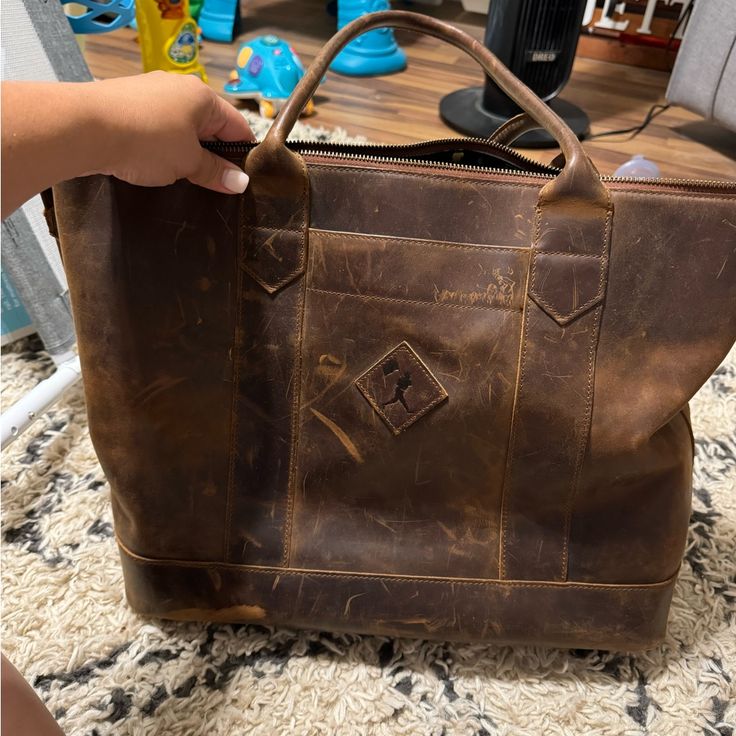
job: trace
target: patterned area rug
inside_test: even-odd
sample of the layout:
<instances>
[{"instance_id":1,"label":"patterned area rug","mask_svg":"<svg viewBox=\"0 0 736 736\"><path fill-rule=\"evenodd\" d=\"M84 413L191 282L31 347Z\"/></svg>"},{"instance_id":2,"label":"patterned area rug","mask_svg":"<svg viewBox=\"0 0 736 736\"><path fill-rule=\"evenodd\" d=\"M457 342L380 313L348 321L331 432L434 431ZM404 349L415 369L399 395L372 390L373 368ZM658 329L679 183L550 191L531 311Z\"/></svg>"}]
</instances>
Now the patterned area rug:
<instances>
[{"instance_id":1,"label":"patterned area rug","mask_svg":"<svg viewBox=\"0 0 736 736\"><path fill-rule=\"evenodd\" d=\"M736 349L692 402L697 448L694 504L687 553L674 598L666 644L643 654L454 645L241 626L172 623L142 619L127 609L111 523L109 490L90 444L81 387L75 388L6 453L2 473L3 650L38 690L69 736L102 736L109 734L188 736L354 734L424 736L488 736L498 734L635 734L732 736L736 722L736 487ZM3 402L11 402L52 370L52 363L32 340L2 352Z\"/></svg>"},{"instance_id":2,"label":"patterned area rug","mask_svg":"<svg viewBox=\"0 0 736 736\"><path fill-rule=\"evenodd\" d=\"M112 528L108 488L90 442L81 387L77 386L4 455L2 473L2 648L32 684L69 736L142 735L187 736L361 734L373 736L474 736L544 734L691 736L695 734L733 736L736 721L736 348L691 403L697 446L692 517L686 557L675 592L667 640L660 648L643 654L459 645L246 626L172 623L140 618L127 609ZM3 406L7 406L54 369L38 342L31 338L2 351ZM297 135L329 135L302 129ZM253 128L263 127L253 115Z\"/></svg>"}]
</instances>

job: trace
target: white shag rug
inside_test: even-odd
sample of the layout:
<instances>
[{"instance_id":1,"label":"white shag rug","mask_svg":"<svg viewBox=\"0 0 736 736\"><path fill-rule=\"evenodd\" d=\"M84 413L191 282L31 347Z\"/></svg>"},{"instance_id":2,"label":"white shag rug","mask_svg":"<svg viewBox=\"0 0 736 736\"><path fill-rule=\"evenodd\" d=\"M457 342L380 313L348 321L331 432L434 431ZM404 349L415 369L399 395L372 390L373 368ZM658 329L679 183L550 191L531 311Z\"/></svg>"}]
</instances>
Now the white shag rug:
<instances>
[{"instance_id":1,"label":"white shag rug","mask_svg":"<svg viewBox=\"0 0 736 736\"><path fill-rule=\"evenodd\" d=\"M68 736L315 736L319 735L412 736L580 735L733 736L736 728L736 348L691 403L697 447L692 518L686 556L674 596L667 640L660 648L641 654L448 644L216 624L184 624L139 618L127 608L112 524L108 488L90 442L81 385L74 388L4 454L2 472L2 649L39 693ZM2 406L8 406L54 369L37 340L28 339L2 350ZM333 140L336 134L299 125L295 138ZM244 113L260 136L268 125L254 114Z\"/></svg>"},{"instance_id":2,"label":"white shag rug","mask_svg":"<svg viewBox=\"0 0 736 736\"><path fill-rule=\"evenodd\" d=\"M363 136L354 136L350 135L340 127L327 129L322 127L317 127L305 121L311 121L312 117L303 117L296 123L289 136L289 140L314 141L326 141L344 143L366 143L367 139ZM240 113L244 116L252 130L258 140L262 140L268 130L272 126L273 121L263 117L250 109L240 109Z\"/></svg>"}]
</instances>

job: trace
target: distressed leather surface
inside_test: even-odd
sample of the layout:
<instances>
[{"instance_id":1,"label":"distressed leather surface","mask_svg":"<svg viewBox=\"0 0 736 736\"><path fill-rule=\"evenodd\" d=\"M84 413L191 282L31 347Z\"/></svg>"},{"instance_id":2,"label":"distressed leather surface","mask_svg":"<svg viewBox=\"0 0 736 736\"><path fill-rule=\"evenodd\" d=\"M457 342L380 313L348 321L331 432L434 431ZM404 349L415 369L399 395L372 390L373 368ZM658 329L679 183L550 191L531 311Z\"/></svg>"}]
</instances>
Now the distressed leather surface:
<instances>
[{"instance_id":1,"label":"distressed leather surface","mask_svg":"<svg viewBox=\"0 0 736 736\"><path fill-rule=\"evenodd\" d=\"M110 484L129 600L141 613L172 618L242 621L434 638L626 649L650 646L661 639L686 537L693 451L686 404L736 339L736 187L603 183L568 150L567 176L555 180L487 171L299 154L273 136L245 157L252 184L241 198L210 193L183 182L162 189L142 189L100 176L68 182L55 188L56 219L72 296L93 439Z\"/></svg>"}]
</instances>

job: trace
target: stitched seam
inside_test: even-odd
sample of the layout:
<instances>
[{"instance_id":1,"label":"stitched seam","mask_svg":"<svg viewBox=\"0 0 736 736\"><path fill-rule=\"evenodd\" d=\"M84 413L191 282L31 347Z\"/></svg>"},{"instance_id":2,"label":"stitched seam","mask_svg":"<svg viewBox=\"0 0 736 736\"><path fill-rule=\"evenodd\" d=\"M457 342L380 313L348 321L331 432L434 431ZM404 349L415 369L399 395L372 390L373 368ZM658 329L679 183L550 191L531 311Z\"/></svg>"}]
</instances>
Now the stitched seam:
<instances>
[{"instance_id":1,"label":"stitched seam","mask_svg":"<svg viewBox=\"0 0 736 736\"><path fill-rule=\"evenodd\" d=\"M249 573L273 575L289 575L307 577L336 578L347 580L378 580L391 582L410 583L491 587L498 586L536 589L585 590L593 592L597 590L616 592L628 591L635 592L647 592L657 588L665 588L673 584L677 577L677 572L668 579L651 583L629 584L563 582L531 582L512 580L445 578L440 577L385 575L373 573L345 573L338 571L313 571L308 569L269 567L218 562L157 559L145 558L131 551L117 538L119 548L134 564L144 566L206 569L227 568Z\"/></svg>"},{"instance_id":2,"label":"stitched seam","mask_svg":"<svg viewBox=\"0 0 736 736\"><path fill-rule=\"evenodd\" d=\"M599 306L594 314L593 325L588 354L588 379L586 393L585 424L582 428L572 485L566 503L563 536L562 573L562 579L567 581L569 566L569 548L573 508L578 489L592 418L592 411L596 350L599 338L603 307ZM611 230L612 214L611 204L609 195L608 211L605 223L599 284L599 294L603 294L605 283L605 276L607 272L609 244Z\"/></svg>"},{"instance_id":3,"label":"stitched seam","mask_svg":"<svg viewBox=\"0 0 736 736\"><path fill-rule=\"evenodd\" d=\"M290 463L287 488L287 495L286 516L283 531L284 536L281 562L283 566L288 566L290 561L292 528L292 521L294 505L294 486L298 461L299 429L299 414L301 395L302 371L301 371L303 348L303 328L306 311L305 289L301 287L300 292L296 323L297 337L298 341L297 348L297 357L295 364L294 395L292 399L292 409Z\"/></svg>"},{"instance_id":4,"label":"stitched seam","mask_svg":"<svg viewBox=\"0 0 736 736\"><path fill-rule=\"evenodd\" d=\"M387 240L397 244L405 244L411 246L429 247L433 248L438 247L452 250L457 249L471 250L475 252L480 251L491 254L497 251L511 252L518 254L527 254L530 250L530 246L500 246L485 244L458 243L447 241L441 241L422 239L413 239L397 237L389 235L383 235L356 233L347 233L340 231L333 231L316 229L312 231L319 237L338 239L351 239L363 242L367 240Z\"/></svg>"},{"instance_id":5,"label":"stitched seam","mask_svg":"<svg viewBox=\"0 0 736 736\"><path fill-rule=\"evenodd\" d=\"M298 249L299 257L297 265L293 270L276 282L269 282L259 275L242 259L240 266L256 281L267 290L270 289L277 290L287 283L304 270L305 261L304 234L304 230L291 229L287 228L274 228L262 226L252 226L246 225L241 229L250 231L259 230L265 230L275 232L285 231L299 234L299 241ZM304 191L302 196L306 197L306 191ZM304 173L307 177L306 167Z\"/></svg>"},{"instance_id":6,"label":"stitched seam","mask_svg":"<svg viewBox=\"0 0 736 736\"><path fill-rule=\"evenodd\" d=\"M508 545L508 527L509 505L513 476L514 453L518 423L518 408L521 400L525 370L530 314L528 301L525 297L524 306L524 318L522 322L522 333L519 357L517 390L514 399L511 421L511 432L506 462L506 475L502 489L499 555L499 577L504 578L506 574L506 560ZM535 282L536 252L532 251L530 270L527 277L527 290L532 289ZM539 242L541 227L541 208L538 203L535 208L535 217L534 244Z\"/></svg>"},{"instance_id":7,"label":"stitched seam","mask_svg":"<svg viewBox=\"0 0 736 736\"><path fill-rule=\"evenodd\" d=\"M444 391L442 396L436 398L423 409L419 412L414 414L407 420L398 427L392 422L370 395L366 387L356 381L356 384L360 390L362 395L366 398L374 409L382 418L394 434L397 435L424 415L438 404L447 399L447 395Z\"/></svg>"},{"instance_id":8,"label":"stitched seam","mask_svg":"<svg viewBox=\"0 0 736 736\"><path fill-rule=\"evenodd\" d=\"M506 124L506 126L502 128L490 139L497 142L499 139L503 139L504 137L509 135L524 125L526 121L525 119L520 119L510 124Z\"/></svg>"},{"instance_id":9,"label":"stitched seam","mask_svg":"<svg viewBox=\"0 0 736 736\"><path fill-rule=\"evenodd\" d=\"M303 270L303 260L298 267L277 282L269 282L259 276L247 265L245 263L241 264L241 268L247 272L251 277L267 290L270 289L277 290L291 280Z\"/></svg>"},{"instance_id":10,"label":"stitched seam","mask_svg":"<svg viewBox=\"0 0 736 736\"><path fill-rule=\"evenodd\" d=\"M603 275L607 261L607 256L604 254L577 254L558 252L536 251L532 256L535 268L537 256L552 255L556 254L577 257L596 258L600 260L599 269L599 281L597 293L584 303L573 310L562 314L541 295L537 291L532 283L529 293L538 303L559 320L568 321L587 310L602 298L603 286ZM610 211L606 219L606 227L608 227ZM607 242L607 234L604 238L604 246Z\"/></svg>"},{"instance_id":11,"label":"stitched seam","mask_svg":"<svg viewBox=\"0 0 736 736\"><path fill-rule=\"evenodd\" d=\"M399 431L388 418L383 411L374 400L370 394L366 386L362 383L363 377L355 381L356 385L364 397L389 427L393 434L398 435Z\"/></svg>"},{"instance_id":12,"label":"stitched seam","mask_svg":"<svg viewBox=\"0 0 736 736\"><path fill-rule=\"evenodd\" d=\"M242 271L238 268L236 284L236 313L232 354L233 364L233 391L231 405L229 448L228 479L226 495L225 524L223 547L223 560L227 562L229 558L229 552L233 507L233 490L235 483L235 473L236 441L239 424L238 419L239 388L240 376L240 356L242 321L242 308L244 285L244 279ZM240 198L239 217L242 223L244 216L244 199Z\"/></svg>"},{"instance_id":13,"label":"stitched seam","mask_svg":"<svg viewBox=\"0 0 736 736\"><path fill-rule=\"evenodd\" d=\"M423 416L435 406L447 398L447 394L444 388L436 381L432 375L421 362L417 360L411 351L404 348L400 348L408 357L412 364L416 365L421 372L434 388L440 392L440 395L433 400L421 410L405 421L397 430L401 431Z\"/></svg>"},{"instance_id":14,"label":"stitched seam","mask_svg":"<svg viewBox=\"0 0 736 736\"><path fill-rule=\"evenodd\" d=\"M598 290L595 295L584 303L573 310L562 314L558 309L548 302L546 298L541 294L537 292L533 278L529 291L529 295L533 297L536 302L548 312L559 320L565 322L569 322L576 316L581 314L594 305L602 298L602 275L604 271L604 266L607 261L605 254L579 254L554 251L536 251L532 254L533 264L533 275L536 268L536 260L538 256L551 255L558 255L600 259L601 262L599 266L600 273ZM606 228L608 225L610 212L610 208L606 220ZM604 238L604 246L607 241L607 234ZM610 195L609 197L609 208L610 206Z\"/></svg>"},{"instance_id":15,"label":"stitched seam","mask_svg":"<svg viewBox=\"0 0 736 736\"><path fill-rule=\"evenodd\" d=\"M569 556L569 537L571 522L571 511L573 500L577 490L586 446L590 423L590 412L592 401L593 365L598 332L597 325L602 310L600 306L593 315L588 354L588 378L586 386L586 405L584 411L584 423L580 430L580 436L576 453L576 459L570 491L565 502L565 510L563 526L563 548L561 558L561 576L563 580L567 579Z\"/></svg>"},{"instance_id":16,"label":"stitched seam","mask_svg":"<svg viewBox=\"0 0 736 736\"><path fill-rule=\"evenodd\" d=\"M719 201L730 202L736 197L736 193L730 195L678 192L672 190L657 192L657 191L629 189L616 187L616 182L602 182L607 188L611 186L611 191L623 193L634 196L665 196L671 198L696 199L702 199L706 201ZM388 169L382 169L357 165L353 166L337 165L320 162L310 162L309 167L330 169L348 172L363 171L371 171L382 175L393 174L427 179L431 176L426 173ZM540 189L546 184L541 183L520 181L516 182L495 181L484 178L475 178L467 176L445 176L432 173L431 179L451 182L455 182L459 179L489 186L519 188L535 188ZM556 177L545 178L543 182L548 183ZM489 174L498 174L489 168ZM520 176L525 176L522 172Z\"/></svg>"},{"instance_id":17,"label":"stitched seam","mask_svg":"<svg viewBox=\"0 0 736 736\"><path fill-rule=\"evenodd\" d=\"M624 193L634 196L665 196L671 198L696 199L702 199L706 201L720 201L729 202L736 198L736 193L730 195L678 192L673 190L663 191L639 190L616 187L616 182L601 181L607 187L611 187L611 191ZM310 162L309 167L322 168L347 172L364 171L371 171L382 175L391 174L427 179L431 176L426 173L369 167L357 165L353 166L337 165L320 162ZM541 189L545 184L541 183L521 181L517 182L495 181L485 178L475 178L467 176L445 176L432 172L431 179L451 182L455 182L459 179L489 186L519 188L534 188ZM554 176L548 179L543 180L547 183L554 180ZM498 173L489 169L489 175ZM523 172L519 176L524 177Z\"/></svg>"},{"instance_id":18,"label":"stitched seam","mask_svg":"<svg viewBox=\"0 0 736 736\"><path fill-rule=\"evenodd\" d=\"M529 295L547 311L559 320L568 321L573 317L585 311L602 298L602 294L599 292L586 302L572 311L562 314L554 307L547 302L544 298L535 291L530 290Z\"/></svg>"},{"instance_id":19,"label":"stitched seam","mask_svg":"<svg viewBox=\"0 0 736 736\"><path fill-rule=\"evenodd\" d=\"M302 382L302 369L304 324L306 309L306 278L300 288L297 321L297 358L295 366L294 395L292 402L291 444L289 475L287 485L287 499L286 516L283 533L282 565L287 567L290 563L292 530L294 504L294 484L296 476L296 468L298 460L299 438L299 423ZM303 173L302 201L303 227L301 232L300 255L300 268L303 268L305 253L305 237L310 216L309 203L309 180L307 168L301 156L296 156Z\"/></svg>"},{"instance_id":20,"label":"stitched seam","mask_svg":"<svg viewBox=\"0 0 736 736\"><path fill-rule=\"evenodd\" d=\"M424 305L434 307L462 309L478 311L500 311L514 313L518 313L522 309L487 305L489 306L475 306L458 304L450 302L433 302L421 300L415 300L358 293L353 293L322 289L317 287L309 286L309 290L315 292L339 296L344 296L362 299L414 304Z\"/></svg>"},{"instance_id":21,"label":"stitched seam","mask_svg":"<svg viewBox=\"0 0 736 736\"><path fill-rule=\"evenodd\" d=\"M638 190L618 188L614 185L611 191L623 193L635 197L644 196L665 196L669 198L675 198L692 200L715 201L731 202L736 196L736 191L732 196L716 194L676 192L671 190L664 192L665 191ZM611 184L611 182L605 182L605 184ZM731 182L724 182L728 184Z\"/></svg>"},{"instance_id":22,"label":"stitched seam","mask_svg":"<svg viewBox=\"0 0 736 736\"><path fill-rule=\"evenodd\" d=\"M600 259L602 256L599 254L593 254L575 253L559 251L551 251L543 250L538 252L540 256L549 255L555 255L571 257L584 258L595 258Z\"/></svg>"},{"instance_id":23,"label":"stitched seam","mask_svg":"<svg viewBox=\"0 0 736 736\"><path fill-rule=\"evenodd\" d=\"M460 179L477 183L482 185L512 188L516 189L521 187L541 189L547 183L553 179L544 179L537 182L518 182L494 181L487 178L478 178L477 173L471 172L476 176L465 176L459 175L453 176L431 173L378 168L358 165L353 166L337 165L321 162L310 162L309 167L324 168L333 171L341 171L352 173L358 171L370 171L382 175L393 175L420 178L425 180L431 177L432 181L443 181L455 183ZM489 174L499 174L489 169Z\"/></svg>"},{"instance_id":24,"label":"stitched seam","mask_svg":"<svg viewBox=\"0 0 736 736\"><path fill-rule=\"evenodd\" d=\"M287 232L299 234L303 236L303 230L297 228L277 227L272 227L264 225L259 225L245 224L242 229L249 230L264 230L270 232Z\"/></svg>"}]
</instances>

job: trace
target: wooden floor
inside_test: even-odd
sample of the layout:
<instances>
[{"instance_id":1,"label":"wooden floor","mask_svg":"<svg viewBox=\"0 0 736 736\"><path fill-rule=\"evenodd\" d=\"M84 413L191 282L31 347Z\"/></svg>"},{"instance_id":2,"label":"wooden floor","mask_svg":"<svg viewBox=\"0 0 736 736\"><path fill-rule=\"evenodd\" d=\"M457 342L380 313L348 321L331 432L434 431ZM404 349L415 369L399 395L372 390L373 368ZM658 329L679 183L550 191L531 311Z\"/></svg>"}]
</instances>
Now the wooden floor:
<instances>
[{"instance_id":1,"label":"wooden floor","mask_svg":"<svg viewBox=\"0 0 736 736\"><path fill-rule=\"evenodd\" d=\"M409 68L403 73L378 78L356 79L329 73L317 99L317 113L306 122L327 127L341 126L351 134L363 134L373 141L397 143L457 135L440 120L437 106L442 95L461 87L482 83L482 75L473 61L455 48L431 38L400 32L397 37L409 56ZM736 135L702 121L700 117L681 108L671 108L657 118L633 141L624 136L587 142L586 148L602 174L611 174L618 165L639 152L659 164L663 175L685 178L736 179ZM639 125L654 102L663 102L668 73L578 58L563 97L583 107L590 117L593 133ZM335 30L335 19L326 14L324 0L249 0L243 3L243 41L263 33L275 33L289 39L307 64ZM86 56L93 74L101 79L141 72L140 55L133 30L126 29L103 35L86 37ZM205 41L201 53L212 87L220 92L234 64L237 46ZM481 40L485 16L464 12L459 3L445 0L441 7L420 6L423 11L458 25ZM546 162L555 155L555 151L534 152L530 155ZM402 2L393 2L396 9L404 7Z\"/></svg>"}]
</instances>

